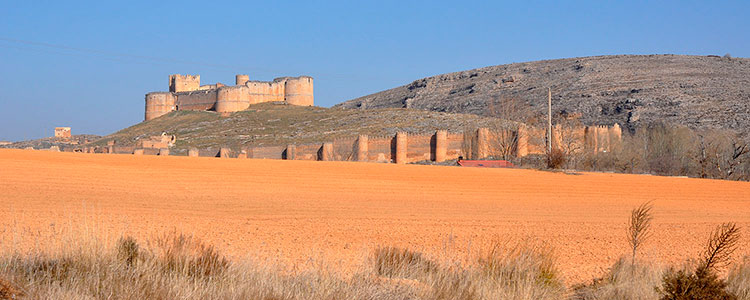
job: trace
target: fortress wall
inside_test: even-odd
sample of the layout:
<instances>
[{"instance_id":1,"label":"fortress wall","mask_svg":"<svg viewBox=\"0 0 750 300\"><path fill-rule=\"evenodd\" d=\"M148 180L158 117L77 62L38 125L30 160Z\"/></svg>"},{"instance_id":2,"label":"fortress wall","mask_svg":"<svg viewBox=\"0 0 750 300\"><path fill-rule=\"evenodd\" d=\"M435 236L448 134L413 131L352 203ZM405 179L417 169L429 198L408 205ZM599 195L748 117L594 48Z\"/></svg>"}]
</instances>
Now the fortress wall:
<instances>
[{"instance_id":1,"label":"fortress wall","mask_svg":"<svg viewBox=\"0 0 750 300\"><path fill-rule=\"evenodd\" d=\"M546 154L546 129L542 128L530 127L526 127L527 137L527 154Z\"/></svg>"},{"instance_id":2,"label":"fortress wall","mask_svg":"<svg viewBox=\"0 0 750 300\"><path fill-rule=\"evenodd\" d=\"M250 97L249 88L246 86L226 86L218 89L215 108L216 112L222 113L227 112L235 112L247 109L250 104Z\"/></svg>"},{"instance_id":3,"label":"fortress wall","mask_svg":"<svg viewBox=\"0 0 750 300\"><path fill-rule=\"evenodd\" d=\"M382 136L380 137L368 137L368 151L367 160L377 162L392 162L395 151L395 141L393 136Z\"/></svg>"},{"instance_id":4,"label":"fortress wall","mask_svg":"<svg viewBox=\"0 0 750 300\"><path fill-rule=\"evenodd\" d=\"M176 109L175 98L173 94L168 92L153 92L145 95L145 121L151 120L158 117L168 113Z\"/></svg>"},{"instance_id":5,"label":"fortress wall","mask_svg":"<svg viewBox=\"0 0 750 300\"><path fill-rule=\"evenodd\" d=\"M408 133L404 132L397 132L395 138L395 149L394 162L397 164L404 164L408 162Z\"/></svg>"},{"instance_id":6,"label":"fortress wall","mask_svg":"<svg viewBox=\"0 0 750 300\"><path fill-rule=\"evenodd\" d=\"M305 145L296 145L296 160L318 160L318 155L321 148L321 144L307 144Z\"/></svg>"},{"instance_id":7,"label":"fortress wall","mask_svg":"<svg viewBox=\"0 0 750 300\"><path fill-rule=\"evenodd\" d=\"M134 146L124 146L114 145L112 151L113 149L113 153L118 154L132 154L136 147Z\"/></svg>"},{"instance_id":8,"label":"fortress wall","mask_svg":"<svg viewBox=\"0 0 750 300\"><path fill-rule=\"evenodd\" d=\"M433 138L434 144L432 147L432 160L436 162L441 162L446 160L447 146L447 131L443 130L437 130Z\"/></svg>"},{"instance_id":9,"label":"fortress wall","mask_svg":"<svg viewBox=\"0 0 750 300\"><path fill-rule=\"evenodd\" d=\"M268 147L254 147L248 149L248 156L257 159L282 159L282 155L286 148L286 146L270 146Z\"/></svg>"},{"instance_id":10,"label":"fortress wall","mask_svg":"<svg viewBox=\"0 0 750 300\"><path fill-rule=\"evenodd\" d=\"M254 104L266 102L280 101L284 101L284 82L272 82L252 81L248 81L244 84L248 89L249 96L248 97L250 104Z\"/></svg>"},{"instance_id":11,"label":"fortress wall","mask_svg":"<svg viewBox=\"0 0 750 300\"><path fill-rule=\"evenodd\" d=\"M323 143L320 150L319 154L318 159L322 161L333 161L333 143Z\"/></svg>"},{"instance_id":12,"label":"fortress wall","mask_svg":"<svg viewBox=\"0 0 750 300\"><path fill-rule=\"evenodd\" d=\"M522 124L518 127L517 131L517 135L516 156L519 157L523 157L528 155L528 150L529 134L527 126Z\"/></svg>"},{"instance_id":13,"label":"fortress wall","mask_svg":"<svg viewBox=\"0 0 750 300\"><path fill-rule=\"evenodd\" d=\"M433 135L429 134L425 135L416 135L408 134L407 145L406 161L407 163L420 161L431 160L433 151Z\"/></svg>"},{"instance_id":14,"label":"fortress wall","mask_svg":"<svg viewBox=\"0 0 750 300\"><path fill-rule=\"evenodd\" d=\"M344 139L335 139L333 142L333 154L334 160L339 161L349 161L355 158L354 150L356 141L356 138L346 138Z\"/></svg>"},{"instance_id":15,"label":"fortress wall","mask_svg":"<svg viewBox=\"0 0 750 300\"><path fill-rule=\"evenodd\" d=\"M291 105L310 106L314 105L313 92L313 78L306 76L302 76L294 78L287 78L285 82L285 86L284 97L286 102Z\"/></svg>"},{"instance_id":16,"label":"fortress wall","mask_svg":"<svg viewBox=\"0 0 750 300\"><path fill-rule=\"evenodd\" d=\"M368 146L369 142L368 141L369 139L367 135L359 135L356 142L355 147L355 153L354 151L356 161L368 161Z\"/></svg>"},{"instance_id":17,"label":"fortress wall","mask_svg":"<svg viewBox=\"0 0 750 300\"><path fill-rule=\"evenodd\" d=\"M239 74L235 76L235 85L245 85L245 83L249 81L249 75Z\"/></svg>"},{"instance_id":18,"label":"fortress wall","mask_svg":"<svg viewBox=\"0 0 750 300\"><path fill-rule=\"evenodd\" d=\"M215 109L217 97L217 89L211 90L206 90L187 92L180 93L176 93L177 100L176 101L176 106L177 110L211 110Z\"/></svg>"},{"instance_id":19,"label":"fortress wall","mask_svg":"<svg viewBox=\"0 0 750 300\"><path fill-rule=\"evenodd\" d=\"M177 92L194 91L200 89L200 75L186 75L174 74L169 76L169 92Z\"/></svg>"},{"instance_id":20,"label":"fortress wall","mask_svg":"<svg viewBox=\"0 0 750 300\"><path fill-rule=\"evenodd\" d=\"M447 141L446 160L456 159L460 156L466 156L462 151L463 141L464 138L462 133L447 133Z\"/></svg>"}]
</instances>

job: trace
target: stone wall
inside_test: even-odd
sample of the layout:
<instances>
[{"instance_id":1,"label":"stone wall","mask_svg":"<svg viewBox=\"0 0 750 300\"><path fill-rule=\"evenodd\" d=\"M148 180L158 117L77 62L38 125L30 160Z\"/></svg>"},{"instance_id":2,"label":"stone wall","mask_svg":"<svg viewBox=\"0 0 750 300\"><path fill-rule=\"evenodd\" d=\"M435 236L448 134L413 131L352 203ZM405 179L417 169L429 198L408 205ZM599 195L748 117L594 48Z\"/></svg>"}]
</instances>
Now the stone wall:
<instances>
[{"instance_id":1,"label":"stone wall","mask_svg":"<svg viewBox=\"0 0 750 300\"><path fill-rule=\"evenodd\" d=\"M200 86L200 75L186 75L174 74L169 76L169 92L179 92L199 90Z\"/></svg>"},{"instance_id":2,"label":"stone wall","mask_svg":"<svg viewBox=\"0 0 750 300\"><path fill-rule=\"evenodd\" d=\"M192 156L267 159L347 161L377 162L386 163L411 163L423 161L439 162L456 159L461 156L469 159L500 158L501 150L499 139L511 137L517 141L509 151L512 157L521 157L529 155L541 155L546 153L547 136L544 128L531 128L522 126L515 130L493 131L483 128L463 133L455 133L439 130L432 134L412 135L402 131L392 136L371 136L361 135L357 137L343 138L311 144L293 144L281 146L247 147L240 149L191 149ZM554 127L552 139L553 147L562 149L568 153L595 153L612 151L621 141L621 130L618 124L612 126L592 126L572 128ZM118 153L129 153L140 152L144 154L153 153L157 149L169 149L164 144L170 136L160 136L145 140L136 149L115 146L111 152Z\"/></svg>"},{"instance_id":3,"label":"stone wall","mask_svg":"<svg viewBox=\"0 0 750 300\"><path fill-rule=\"evenodd\" d=\"M215 110L216 103L217 99L217 89L213 89L209 90L200 90L188 92L175 93L176 97L176 101L175 105L174 110Z\"/></svg>"}]
</instances>

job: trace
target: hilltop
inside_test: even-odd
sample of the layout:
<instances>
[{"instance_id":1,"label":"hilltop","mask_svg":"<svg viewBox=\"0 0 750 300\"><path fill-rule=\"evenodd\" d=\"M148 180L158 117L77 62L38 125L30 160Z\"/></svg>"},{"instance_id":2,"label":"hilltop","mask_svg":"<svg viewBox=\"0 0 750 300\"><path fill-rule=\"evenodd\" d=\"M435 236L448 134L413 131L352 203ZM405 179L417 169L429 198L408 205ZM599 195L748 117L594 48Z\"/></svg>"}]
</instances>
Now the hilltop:
<instances>
[{"instance_id":1,"label":"hilltop","mask_svg":"<svg viewBox=\"0 0 750 300\"><path fill-rule=\"evenodd\" d=\"M259 146L316 143L365 134L372 136L393 135L399 131L405 131L413 134L432 133L436 130L443 129L453 132L459 132L468 127L497 124L499 120L470 114L454 114L411 109L389 108L369 110L350 110L338 108L306 107L274 103L253 104L246 110L223 116L211 111L175 111L155 119L140 123L104 137L91 145L103 146L110 140L115 140L120 145L134 145L140 139L165 133L177 135L177 141L173 149L177 154L191 147L210 148L225 146L237 149L243 146Z\"/></svg>"},{"instance_id":2,"label":"hilltop","mask_svg":"<svg viewBox=\"0 0 750 300\"><path fill-rule=\"evenodd\" d=\"M643 124L654 121L663 121L698 128L723 128L737 130L747 137L750 132L750 59L710 56L657 55L616 55L549 60L493 66L424 78L405 85L338 104L336 107L368 109L402 107L434 111L488 115L488 105L508 99L516 99L527 104L537 113L546 113L547 88L551 86L553 97L554 112L580 113L585 124L607 124L618 123L632 130Z\"/></svg>"}]
</instances>

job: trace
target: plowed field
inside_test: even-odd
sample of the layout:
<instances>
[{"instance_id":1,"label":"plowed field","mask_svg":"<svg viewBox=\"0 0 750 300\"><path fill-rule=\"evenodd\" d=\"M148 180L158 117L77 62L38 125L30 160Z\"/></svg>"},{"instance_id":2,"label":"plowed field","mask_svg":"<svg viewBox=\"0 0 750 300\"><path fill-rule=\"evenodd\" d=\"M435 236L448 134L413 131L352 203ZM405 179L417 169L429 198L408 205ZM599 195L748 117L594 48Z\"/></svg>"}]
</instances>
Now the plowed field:
<instances>
[{"instance_id":1,"label":"plowed field","mask_svg":"<svg viewBox=\"0 0 750 300\"><path fill-rule=\"evenodd\" d=\"M125 233L144 239L170 231L194 234L231 256L275 260L291 265L302 265L324 259L331 266L344 269L363 262L372 247L393 245L412 248L434 256L469 256L498 241L534 241L547 243L554 248L560 268L568 282L587 280L599 275L619 257L628 253L625 231L630 209L646 201L654 203L654 235L643 248L643 257L656 263L677 263L699 253L713 227L722 222L736 222L745 230L738 255L750 254L750 183L713 180L594 173L570 174L510 169L491 169L364 163L170 157L68 153L0 149L0 247L38 248L56 238L68 228L88 228L91 233L109 238Z\"/></svg>"}]
</instances>

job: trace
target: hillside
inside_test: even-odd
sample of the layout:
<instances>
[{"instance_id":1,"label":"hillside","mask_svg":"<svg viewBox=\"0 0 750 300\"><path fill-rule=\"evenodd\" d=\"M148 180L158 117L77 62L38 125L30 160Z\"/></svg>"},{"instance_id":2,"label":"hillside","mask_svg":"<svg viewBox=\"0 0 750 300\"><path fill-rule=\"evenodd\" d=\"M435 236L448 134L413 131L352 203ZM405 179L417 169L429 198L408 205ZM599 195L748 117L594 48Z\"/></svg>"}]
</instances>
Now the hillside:
<instances>
[{"instance_id":1,"label":"hillside","mask_svg":"<svg viewBox=\"0 0 750 300\"><path fill-rule=\"evenodd\" d=\"M80 135L74 135L68 139L49 137L38 139L21 141L9 143L4 145L0 145L0 148L10 148L23 149L29 147L36 149L48 149L53 146L57 146L61 149L74 148L87 142L85 141L95 141L101 138L102 136L86 134L82 134Z\"/></svg>"},{"instance_id":2,"label":"hillside","mask_svg":"<svg viewBox=\"0 0 750 300\"><path fill-rule=\"evenodd\" d=\"M373 136L392 135L399 131L405 131L411 133L431 133L438 129L445 129L452 132L458 132L472 126L497 124L497 120L470 114L454 114L408 109L349 110L337 108L305 107L270 103L252 105L246 110L223 117L214 112L202 111L176 111L150 121L143 122L104 137L93 144L102 146L113 139L120 145L133 145L140 139L164 133L177 135L177 141L173 150L179 154L190 147L211 148L226 146L236 148L247 145L258 146L315 143L330 141L336 138L351 137L361 134L367 134Z\"/></svg>"},{"instance_id":3,"label":"hillside","mask_svg":"<svg viewBox=\"0 0 750 300\"><path fill-rule=\"evenodd\" d=\"M695 128L727 128L739 131L747 137L750 132L750 59L708 56L656 55L619 55L549 60L501 65L439 75L417 80L409 84L341 103L336 107L365 109L403 107L444 112L486 115L488 104L506 99L517 99L530 105L533 110L539 113L546 112L547 88L551 86L553 95L553 111L558 112L581 113L583 122L589 124L611 124L616 122L631 130L646 122L661 121L682 124Z\"/></svg>"}]
</instances>

